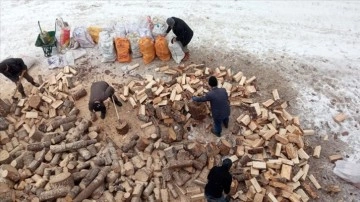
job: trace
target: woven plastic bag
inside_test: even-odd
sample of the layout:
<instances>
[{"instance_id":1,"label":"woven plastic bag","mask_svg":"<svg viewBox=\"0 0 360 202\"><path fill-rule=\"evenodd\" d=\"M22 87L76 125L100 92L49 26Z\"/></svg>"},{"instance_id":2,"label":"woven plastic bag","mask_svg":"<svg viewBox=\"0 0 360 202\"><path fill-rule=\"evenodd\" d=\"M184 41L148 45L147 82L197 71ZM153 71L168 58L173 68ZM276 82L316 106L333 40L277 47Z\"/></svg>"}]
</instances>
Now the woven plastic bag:
<instances>
[{"instance_id":1,"label":"woven plastic bag","mask_svg":"<svg viewBox=\"0 0 360 202\"><path fill-rule=\"evenodd\" d=\"M73 32L73 36L75 40L79 43L80 47L87 48L92 48L96 45L95 44L86 28L84 27L76 27Z\"/></svg>"},{"instance_id":2,"label":"woven plastic bag","mask_svg":"<svg viewBox=\"0 0 360 202\"><path fill-rule=\"evenodd\" d=\"M94 26L91 26L87 28L88 31L91 37L96 44L99 42L99 35L102 30L102 28Z\"/></svg>"},{"instance_id":3,"label":"woven plastic bag","mask_svg":"<svg viewBox=\"0 0 360 202\"><path fill-rule=\"evenodd\" d=\"M173 43L170 41L168 45L169 49L171 53L171 55L175 62L178 64L181 62L185 55L185 54L182 49L181 46L178 41L176 41Z\"/></svg>"},{"instance_id":4,"label":"woven plastic bag","mask_svg":"<svg viewBox=\"0 0 360 202\"><path fill-rule=\"evenodd\" d=\"M355 186L360 189L360 164L358 163L351 162L342 160L339 160L335 162L336 165L333 171L336 175L348 182L352 183Z\"/></svg>"},{"instance_id":5,"label":"woven plastic bag","mask_svg":"<svg viewBox=\"0 0 360 202\"><path fill-rule=\"evenodd\" d=\"M115 45L117 53L117 60L120 62L129 62L131 61L130 50L130 43L128 39L126 38L119 37L115 39Z\"/></svg>"},{"instance_id":6,"label":"woven plastic bag","mask_svg":"<svg viewBox=\"0 0 360 202\"><path fill-rule=\"evenodd\" d=\"M170 60L171 56L170 50L169 50L167 41L165 37L160 35L156 37L155 43L155 47L156 55L159 59L163 61L167 61Z\"/></svg>"},{"instance_id":7,"label":"woven plastic bag","mask_svg":"<svg viewBox=\"0 0 360 202\"><path fill-rule=\"evenodd\" d=\"M108 31L103 31L99 33L99 49L101 53L103 58L102 58L101 62L114 62L116 59L116 54L114 46L113 37Z\"/></svg>"},{"instance_id":8,"label":"woven plastic bag","mask_svg":"<svg viewBox=\"0 0 360 202\"><path fill-rule=\"evenodd\" d=\"M129 38L130 43L132 58L138 58L142 57L142 54L141 54L139 45L140 37L137 33L131 33L127 35L128 40Z\"/></svg>"},{"instance_id":9,"label":"woven plastic bag","mask_svg":"<svg viewBox=\"0 0 360 202\"><path fill-rule=\"evenodd\" d=\"M144 64L147 64L153 61L155 57L155 50L154 43L152 39L148 37L142 37L139 42L140 52L141 52L143 56L143 60Z\"/></svg>"},{"instance_id":10,"label":"woven plastic bag","mask_svg":"<svg viewBox=\"0 0 360 202\"><path fill-rule=\"evenodd\" d=\"M167 26L166 22L155 17L152 21L153 25L151 26L153 26L152 33L153 37L155 37L155 38L160 35L164 35L166 34Z\"/></svg>"}]
</instances>

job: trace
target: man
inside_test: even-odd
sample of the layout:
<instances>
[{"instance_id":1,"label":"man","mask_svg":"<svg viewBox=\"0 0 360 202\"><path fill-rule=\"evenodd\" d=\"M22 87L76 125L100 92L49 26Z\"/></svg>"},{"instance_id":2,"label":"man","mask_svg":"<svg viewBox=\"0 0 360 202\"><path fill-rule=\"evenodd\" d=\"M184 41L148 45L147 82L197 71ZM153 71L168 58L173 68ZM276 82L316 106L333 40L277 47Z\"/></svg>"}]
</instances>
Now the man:
<instances>
[{"instance_id":1,"label":"man","mask_svg":"<svg viewBox=\"0 0 360 202\"><path fill-rule=\"evenodd\" d=\"M21 75L30 83L35 87L39 87L39 84L35 82L33 78L29 75L27 71L27 67L24 63L24 61L20 58L10 58L6 59L0 63L0 72L9 79L14 82L17 86L18 91L19 91L24 99L26 96L23 85L21 83L20 79Z\"/></svg>"},{"instance_id":2,"label":"man","mask_svg":"<svg viewBox=\"0 0 360 202\"><path fill-rule=\"evenodd\" d=\"M212 133L219 137L220 137L222 131L222 127L221 124L224 124L225 128L228 128L230 112L230 107L228 99L228 95L225 89L223 88L218 88L218 82L216 78L217 77L211 76L208 81L208 83L212 89L205 96L201 97L193 97L192 100L197 102L201 102L210 101L212 115L214 123L214 127L211 130Z\"/></svg>"},{"instance_id":3,"label":"man","mask_svg":"<svg viewBox=\"0 0 360 202\"><path fill-rule=\"evenodd\" d=\"M208 181L205 187L205 195L207 199L208 202L223 202L227 201L223 195L223 191L226 195L230 192L230 188L232 180L232 176L229 172L230 169L232 165L232 161L230 159L226 158L227 159L224 159L221 166L216 166L211 169L207 177Z\"/></svg>"},{"instance_id":4,"label":"man","mask_svg":"<svg viewBox=\"0 0 360 202\"><path fill-rule=\"evenodd\" d=\"M189 51L187 47L193 36L193 32L191 28L181 19L175 17L171 17L166 20L166 21L168 25L168 29L166 30L166 34L168 34L171 29L176 36L176 38L172 39L172 42L179 41L185 54L185 55L183 59L184 61L188 59L189 59Z\"/></svg>"},{"instance_id":5,"label":"man","mask_svg":"<svg viewBox=\"0 0 360 202\"><path fill-rule=\"evenodd\" d=\"M115 92L114 88L110 86L107 82L103 81L100 81L92 83L91 88L89 104L89 110L93 113L97 111L101 111L101 118L104 119L106 114L106 108L103 102L110 97L112 103L114 99L115 104L119 106L122 106L122 104L117 98L114 94Z\"/></svg>"}]
</instances>

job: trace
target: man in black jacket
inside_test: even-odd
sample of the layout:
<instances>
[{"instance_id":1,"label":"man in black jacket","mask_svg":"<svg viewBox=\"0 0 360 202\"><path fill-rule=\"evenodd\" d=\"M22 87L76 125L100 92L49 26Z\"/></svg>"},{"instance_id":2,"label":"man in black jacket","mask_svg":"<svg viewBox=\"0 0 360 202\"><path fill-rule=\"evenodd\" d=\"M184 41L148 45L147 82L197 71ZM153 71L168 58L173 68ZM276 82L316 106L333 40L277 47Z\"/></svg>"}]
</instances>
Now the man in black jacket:
<instances>
[{"instance_id":1,"label":"man in black jacket","mask_svg":"<svg viewBox=\"0 0 360 202\"><path fill-rule=\"evenodd\" d=\"M205 195L207 199L208 202L225 202L226 200L224 196L223 195L223 191L226 195L230 192L230 188L232 180L232 176L229 172L230 169L232 165L232 161L230 159L226 158L227 159L224 159L221 166L216 166L211 169L207 177L208 181L205 187Z\"/></svg>"},{"instance_id":2,"label":"man in black jacket","mask_svg":"<svg viewBox=\"0 0 360 202\"><path fill-rule=\"evenodd\" d=\"M173 32L176 36L175 40L180 42L180 43L185 54L185 56L183 60L185 60L189 59L189 51L187 48L187 46L191 40L193 36L193 32L192 30L182 19L174 17L171 17L166 20L166 21L168 25L168 29L166 30L166 34L168 34L170 32L171 28Z\"/></svg>"},{"instance_id":3,"label":"man in black jacket","mask_svg":"<svg viewBox=\"0 0 360 202\"><path fill-rule=\"evenodd\" d=\"M90 97L88 105L90 111L93 113L97 111L101 111L101 118L104 119L106 114L106 108L103 102L110 97L110 99L112 103L114 99L115 104L119 106L122 106L122 104L117 98L114 94L115 92L114 88L110 86L107 82L103 81L100 81L92 83L91 88Z\"/></svg>"},{"instance_id":4,"label":"man in black jacket","mask_svg":"<svg viewBox=\"0 0 360 202\"><path fill-rule=\"evenodd\" d=\"M23 98L26 97L26 93L25 95L23 84L22 86L20 79L20 77L22 74L24 78L35 87L39 87L39 84L35 82L33 78L29 75L27 71L27 67L24 62L21 58L8 58L10 59L6 59L0 63L0 72L5 76L16 84L19 92L20 92Z\"/></svg>"},{"instance_id":5,"label":"man in black jacket","mask_svg":"<svg viewBox=\"0 0 360 202\"><path fill-rule=\"evenodd\" d=\"M224 124L225 128L228 128L230 112L230 107L228 99L228 95L225 89L223 88L218 88L218 82L216 78L217 77L211 76L208 82L210 86L212 89L205 96L201 97L193 97L192 100L197 102L201 102L210 101L212 115L214 123L214 127L211 130L212 133L219 137L220 137L222 130L222 126L220 125Z\"/></svg>"}]
</instances>

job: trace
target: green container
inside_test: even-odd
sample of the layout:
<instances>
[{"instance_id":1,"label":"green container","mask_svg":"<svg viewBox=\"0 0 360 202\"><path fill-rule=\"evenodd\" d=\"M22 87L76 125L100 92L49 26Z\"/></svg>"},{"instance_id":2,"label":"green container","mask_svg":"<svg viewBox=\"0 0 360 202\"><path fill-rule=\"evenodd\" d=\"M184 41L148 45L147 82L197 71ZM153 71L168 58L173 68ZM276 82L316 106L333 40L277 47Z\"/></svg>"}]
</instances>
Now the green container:
<instances>
[{"instance_id":1,"label":"green container","mask_svg":"<svg viewBox=\"0 0 360 202\"><path fill-rule=\"evenodd\" d=\"M35 43L35 46L38 47L42 47L42 48L44 52L45 57L50 57L52 53L52 47L56 46L56 42L55 31L50 31L46 33L48 33L48 37L50 37L49 41L50 42L45 44L41 38L41 35L39 34Z\"/></svg>"}]
</instances>

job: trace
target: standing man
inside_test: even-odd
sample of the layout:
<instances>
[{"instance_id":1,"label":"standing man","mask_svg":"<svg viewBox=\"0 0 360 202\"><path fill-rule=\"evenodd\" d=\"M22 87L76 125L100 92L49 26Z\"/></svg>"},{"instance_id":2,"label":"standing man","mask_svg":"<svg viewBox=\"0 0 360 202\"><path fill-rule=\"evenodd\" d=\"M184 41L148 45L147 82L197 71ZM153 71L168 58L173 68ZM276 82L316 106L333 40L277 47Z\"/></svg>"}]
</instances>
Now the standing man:
<instances>
[{"instance_id":1,"label":"standing man","mask_svg":"<svg viewBox=\"0 0 360 202\"><path fill-rule=\"evenodd\" d=\"M232 165L232 161L230 159L226 158L227 159L224 159L221 166L216 166L211 169L207 177L208 181L205 187L205 195L207 199L208 202L225 202L227 197L224 197L223 192L227 195L230 191L230 188L232 180L232 176L229 172L230 169Z\"/></svg>"},{"instance_id":2,"label":"standing man","mask_svg":"<svg viewBox=\"0 0 360 202\"><path fill-rule=\"evenodd\" d=\"M101 118L104 119L106 114L106 108L103 102L110 97L112 103L114 99L115 104L119 106L122 106L122 104L117 98L114 94L115 91L113 87L110 86L107 82L103 81L98 81L93 83L92 82L91 88L89 104L89 110L93 113L97 111L101 111Z\"/></svg>"},{"instance_id":3,"label":"standing man","mask_svg":"<svg viewBox=\"0 0 360 202\"><path fill-rule=\"evenodd\" d=\"M176 35L175 39L176 40L172 39L172 42L179 41L185 54L184 58L182 59L185 61L189 59L189 51L187 47L193 36L193 32L192 30L182 19L174 17L171 17L166 20L166 21L168 25L168 29L166 30L166 34L168 34L172 28L173 33Z\"/></svg>"},{"instance_id":4,"label":"standing man","mask_svg":"<svg viewBox=\"0 0 360 202\"><path fill-rule=\"evenodd\" d=\"M23 85L21 83L20 77L24 77L24 78L35 87L39 87L40 85L34 81L33 77L30 76L27 71L27 67L24 62L21 58L9 58L7 59L6 59L0 63L0 72L9 79L14 82L17 86L18 91L19 91L24 99L26 96Z\"/></svg>"},{"instance_id":5,"label":"standing man","mask_svg":"<svg viewBox=\"0 0 360 202\"><path fill-rule=\"evenodd\" d=\"M228 128L230 112L230 107L228 99L228 95L225 89L223 88L218 88L218 82L215 76L211 76L208 81L208 83L212 89L205 96L201 97L193 97L192 100L197 102L201 102L210 101L212 115L214 123L214 127L211 130L212 133L219 137L220 137L222 130L222 126L220 125L224 124L225 128Z\"/></svg>"}]
</instances>

